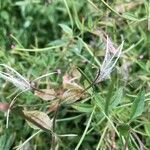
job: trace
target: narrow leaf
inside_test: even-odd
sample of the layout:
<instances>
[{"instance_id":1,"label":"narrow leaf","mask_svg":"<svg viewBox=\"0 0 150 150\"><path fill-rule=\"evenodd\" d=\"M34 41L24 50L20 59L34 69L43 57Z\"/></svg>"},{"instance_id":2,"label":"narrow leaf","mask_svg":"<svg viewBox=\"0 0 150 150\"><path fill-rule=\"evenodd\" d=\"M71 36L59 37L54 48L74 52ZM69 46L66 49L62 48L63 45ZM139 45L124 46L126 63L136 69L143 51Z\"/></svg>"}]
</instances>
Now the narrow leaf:
<instances>
[{"instance_id":1,"label":"narrow leaf","mask_svg":"<svg viewBox=\"0 0 150 150\"><path fill-rule=\"evenodd\" d=\"M125 12L124 14L123 12L123 17L129 20L134 21L138 21L138 17L137 19L136 16L130 13Z\"/></svg>"},{"instance_id":2,"label":"narrow leaf","mask_svg":"<svg viewBox=\"0 0 150 150\"><path fill-rule=\"evenodd\" d=\"M126 136L126 138L129 132L130 128L131 127L127 124L120 124L117 128L119 132L122 136Z\"/></svg>"},{"instance_id":3,"label":"narrow leaf","mask_svg":"<svg viewBox=\"0 0 150 150\"><path fill-rule=\"evenodd\" d=\"M131 114L130 119L134 119L142 114L142 113L144 109L144 104L145 96L144 91L143 91L139 93L132 106L132 110Z\"/></svg>"},{"instance_id":4,"label":"narrow leaf","mask_svg":"<svg viewBox=\"0 0 150 150\"><path fill-rule=\"evenodd\" d=\"M5 133L5 134L0 136L0 150L10 150L14 142L15 138L16 135L14 134L9 134Z\"/></svg>"},{"instance_id":5,"label":"narrow leaf","mask_svg":"<svg viewBox=\"0 0 150 150\"><path fill-rule=\"evenodd\" d=\"M111 107L114 108L120 104L123 98L123 88L122 87L120 88L115 92L114 96L113 96L111 101L112 101Z\"/></svg>"},{"instance_id":6,"label":"narrow leaf","mask_svg":"<svg viewBox=\"0 0 150 150\"><path fill-rule=\"evenodd\" d=\"M104 110L105 104L105 100L99 95L101 94L96 94L94 97L94 99L96 103L96 104L100 109Z\"/></svg>"},{"instance_id":7,"label":"narrow leaf","mask_svg":"<svg viewBox=\"0 0 150 150\"><path fill-rule=\"evenodd\" d=\"M81 112L92 112L93 108L93 106L92 105L80 103L81 104L76 104L72 105L73 108Z\"/></svg>"},{"instance_id":8,"label":"narrow leaf","mask_svg":"<svg viewBox=\"0 0 150 150\"><path fill-rule=\"evenodd\" d=\"M144 127L146 135L149 136L150 139L150 124L148 123L149 124L144 124Z\"/></svg>"},{"instance_id":9,"label":"narrow leaf","mask_svg":"<svg viewBox=\"0 0 150 150\"><path fill-rule=\"evenodd\" d=\"M72 36L73 34L73 32L71 28L64 24L59 24L59 25L63 30L64 32Z\"/></svg>"}]
</instances>

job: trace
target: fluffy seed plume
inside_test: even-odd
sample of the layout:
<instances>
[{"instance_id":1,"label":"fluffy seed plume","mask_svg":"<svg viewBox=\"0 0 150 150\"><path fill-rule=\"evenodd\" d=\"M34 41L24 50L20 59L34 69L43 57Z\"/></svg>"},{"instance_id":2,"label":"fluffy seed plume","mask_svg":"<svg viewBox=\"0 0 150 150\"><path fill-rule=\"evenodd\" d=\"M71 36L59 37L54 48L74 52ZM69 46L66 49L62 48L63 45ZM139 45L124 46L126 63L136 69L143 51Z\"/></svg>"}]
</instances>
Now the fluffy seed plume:
<instances>
[{"instance_id":1,"label":"fluffy seed plume","mask_svg":"<svg viewBox=\"0 0 150 150\"><path fill-rule=\"evenodd\" d=\"M22 90L31 90L32 88L31 89L31 84L21 75L15 70L12 68L4 64L0 64L0 66L2 66L6 71L7 72L0 71L0 77L7 81L11 82L12 83L17 87Z\"/></svg>"},{"instance_id":2,"label":"fluffy seed plume","mask_svg":"<svg viewBox=\"0 0 150 150\"><path fill-rule=\"evenodd\" d=\"M94 84L96 84L109 78L111 73L115 66L117 62L121 55L122 50L124 42L122 42L120 46L117 48L114 47L112 42L111 41L108 37L107 35L106 44L106 50L104 60L99 70L98 71L97 75L94 81Z\"/></svg>"}]
</instances>

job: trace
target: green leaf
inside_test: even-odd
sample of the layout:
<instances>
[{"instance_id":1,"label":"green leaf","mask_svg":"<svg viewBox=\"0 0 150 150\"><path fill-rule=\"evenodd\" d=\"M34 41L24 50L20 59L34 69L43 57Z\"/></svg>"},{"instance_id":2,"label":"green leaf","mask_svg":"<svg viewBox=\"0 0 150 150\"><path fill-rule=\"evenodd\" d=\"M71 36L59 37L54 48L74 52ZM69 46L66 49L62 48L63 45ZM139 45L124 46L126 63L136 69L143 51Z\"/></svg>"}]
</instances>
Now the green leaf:
<instances>
[{"instance_id":1,"label":"green leaf","mask_svg":"<svg viewBox=\"0 0 150 150\"><path fill-rule=\"evenodd\" d=\"M60 39L53 41L51 41L51 42L46 45L48 46L64 46L68 43L69 39L70 38L65 38L67 39Z\"/></svg>"},{"instance_id":2,"label":"green leaf","mask_svg":"<svg viewBox=\"0 0 150 150\"><path fill-rule=\"evenodd\" d=\"M1 135L0 138L0 149L5 149L5 144L7 140L7 136L6 138L7 135L5 134L3 135Z\"/></svg>"},{"instance_id":3,"label":"green leaf","mask_svg":"<svg viewBox=\"0 0 150 150\"><path fill-rule=\"evenodd\" d=\"M122 87L117 90L112 98L111 103L112 101L111 107L114 108L120 104L123 99L123 88Z\"/></svg>"},{"instance_id":4,"label":"green leaf","mask_svg":"<svg viewBox=\"0 0 150 150\"><path fill-rule=\"evenodd\" d=\"M83 30L83 26L81 22L78 17L79 16L75 16L75 20L74 18L77 28L80 30ZM84 28L85 28L85 27L84 26Z\"/></svg>"},{"instance_id":5,"label":"green leaf","mask_svg":"<svg viewBox=\"0 0 150 150\"><path fill-rule=\"evenodd\" d=\"M133 103L132 108L131 117L130 115L130 120L134 119L142 114L142 113L144 109L144 104L145 96L144 91L143 91L139 93L137 97Z\"/></svg>"},{"instance_id":6,"label":"green leaf","mask_svg":"<svg viewBox=\"0 0 150 150\"><path fill-rule=\"evenodd\" d=\"M134 21L138 21L138 17L137 19L136 16L134 14L128 13L127 12L123 14L123 17L129 20Z\"/></svg>"},{"instance_id":7,"label":"green leaf","mask_svg":"<svg viewBox=\"0 0 150 150\"><path fill-rule=\"evenodd\" d=\"M6 19L4 20L8 21L10 16L9 15L7 11L1 11L0 17L3 19Z\"/></svg>"},{"instance_id":8,"label":"green leaf","mask_svg":"<svg viewBox=\"0 0 150 150\"><path fill-rule=\"evenodd\" d=\"M0 136L0 150L10 150L14 142L15 138L15 134L10 134L12 135L8 134L4 133L6 134Z\"/></svg>"},{"instance_id":9,"label":"green leaf","mask_svg":"<svg viewBox=\"0 0 150 150\"><path fill-rule=\"evenodd\" d=\"M64 32L72 36L73 34L73 32L71 28L64 24L59 24L59 25L63 30Z\"/></svg>"},{"instance_id":10,"label":"green leaf","mask_svg":"<svg viewBox=\"0 0 150 150\"><path fill-rule=\"evenodd\" d=\"M147 67L146 66L145 62L141 61L139 61L139 60L135 62L145 71L149 72ZM148 65L149 67L149 64Z\"/></svg>"},{"instance_id":11,"label":"green leaf","mask_svg":"<svg viewBox=\"0 0 150 150\"><path fill-rule=\"evenodd\" d=\"M89 104L81 103L76 104L72 105L73 108L81 112L92 112L93 108L93 106Z\"/></svg>"},{"instance_id":12,"label":"green leaf","mask_svg":"<svg viewBox=\"0 0 150 150\"><path fill-rule=\"evenodd\" d=\"M13 144L15 140L15 135L13 134L9 135L8 134L7 140L5 144L7 144L5 146L5 150L10 150L12 145L13 145Z\"/></svg>"},{"instance_id":13,"label":"green leaf","mask_svg":"<svg viewBox=\"0 0 150 150\"><path fill-rule=\"evenodd\" d=\"M78 39L77 43L77 47L78 47L80 54L81 52L81 51L83 48L83 44L81 40L82 39Z\"/></svg>"},{"instance_id":14,"label":"green leaf","mask_svg":"<svg viewBox=\"0 0 150 150\"><path fill-rule=\"evenodd\" d=\"M28 1L17 1L19 2L15 2L14 5L15 6L24 6L30 4Z\"/></svg>"},{"instance_id":15,"label":"green leaf","mask_svg":"<svg viewBox=\"0 0 150 150\"><path fill-rule=\"evenodd\" d=\"M119 132L122 136L127 136L129 132L130 128L131 127L127 124L122 124L117 127L117 128Z\"/></svg>"},{"instance_id":16,"label":"green leaf","mask_svg":"<svg viewBox=\"0 0 150 150\"><path fill-rule=\"evenodd\" d=\"M29 111L23 110L23 114L25 119L32 124L33 124L41 129L45 130L48 131L46 130L51 130L52 128L52 119L51 121L49 117L46 113L39 111ZM32 125L30 126L34 128Z\"/></svg>"},{"instance_id":17,"label":"green leaf","mask_svg":"<svg viewBox=\"0 0 150 150\"><path fill-rule=\"evenodd\" d=\"M150 123L148 124L144 124L145 133L148 134L146 135L150 137Z\"/></svg>"},{"instance_id":18,"label":"green leaf","mask_svg":"<svg viewBox=\"0 0 150 150\"><path fill-rule=\"evenodd\" d=\"M74 45L73 50L76 54L82 57L81 54L82 56L81 52L83 47L83 43L82 43L81 39L78 39L77 43Z\"/></svg>"},{"instance_id":19,"label":"green leaf","mask_svg":"<svg viewBox=\"0 0 150 150\"><path fill-rule=\"evenodd\" d=\"M96 104L100 109L104 110L105 104L105 100L100 96L101 95L97 93L97 94L94 95L94 99L96 103Z\"/></svg>"}]
</instances>

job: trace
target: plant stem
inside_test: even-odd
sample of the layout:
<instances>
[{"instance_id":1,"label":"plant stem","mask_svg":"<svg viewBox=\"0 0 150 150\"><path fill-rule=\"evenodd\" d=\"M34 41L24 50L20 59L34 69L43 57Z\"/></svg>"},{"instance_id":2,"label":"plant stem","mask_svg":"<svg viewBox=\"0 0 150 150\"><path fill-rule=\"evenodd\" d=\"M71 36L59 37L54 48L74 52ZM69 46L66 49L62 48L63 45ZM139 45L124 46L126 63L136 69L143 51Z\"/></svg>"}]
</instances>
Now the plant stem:
<instances>
[{"instance_id":1,"label":"plant stem","mask_svg":"<svg viewBox=\"0 0 150 150\"><path fill-rule=\"evenodd\" d=\"M54 134L52 134L52 141L51 142L52 146L52 150L55 150L56 144L56 136L55 132L56 124L56 120L60 106L59 107L60 101L59 99L58 104L58 106L56 111L54 115L53 122L53 126L52 130Z\"/></svg>"}]
</instances>

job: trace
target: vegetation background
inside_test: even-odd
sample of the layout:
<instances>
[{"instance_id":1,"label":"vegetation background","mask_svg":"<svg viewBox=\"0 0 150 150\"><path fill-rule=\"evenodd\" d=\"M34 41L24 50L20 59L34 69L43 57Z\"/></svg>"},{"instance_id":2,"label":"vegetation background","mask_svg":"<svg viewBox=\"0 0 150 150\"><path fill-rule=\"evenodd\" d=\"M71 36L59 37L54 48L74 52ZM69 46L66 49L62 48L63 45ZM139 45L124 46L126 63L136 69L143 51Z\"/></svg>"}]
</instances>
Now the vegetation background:
<instances>
[{"instance_id":1,"label":"vegetation background","mask_svg":"<svg viewBox=\"0 0 150 150\"><path fill-rule=\"evenodd\" d=\"M87 94L78 101L71 103L69 102L76 99L74 94L66 100L67 104L65 103L61 105L58 111L55 131L58 136L57 143L55 148L67 150L78 149L88 150L101 149L132 149L150 149L150 67L150 34L148 34L150 30L150 2L146 0L52 0L0 0L0 63L9 65L16 70L27 79L31 81L47 73L57 71L59 74L54 74L41 79L36 82L38 88L45 89L54 88L61 92L63 91L65 77L73 78L77 77L76 84L82 87L86 88L89 84L88 80L93 81L96 75L98 69L103 60L105 53L105 48L104 43L100 34L103 30L116 45L120 45L124 40L123 53L112 74L111 78L88 90ZM10 112L9 123L8 129L6 126L6 113L0 111L0 150L9 150L16 146L21 145L18 149L28 150L32 149L37 150L46 150L51 148L51 135L46 132L33 129L24 119L17 115ZM47 112L51 119L56 112L51 110L53 101L44 101L30 92L25 92L17 98L15 105L22 107L26 110L38 110L43 112ZM0 103L1 108L5 103L10 103L16 94L17 88L7 81L0 79ZM80 68L81 73L75 68ZM4 70L1 66L0 71Z\"/></svg>"}]
</instances>

